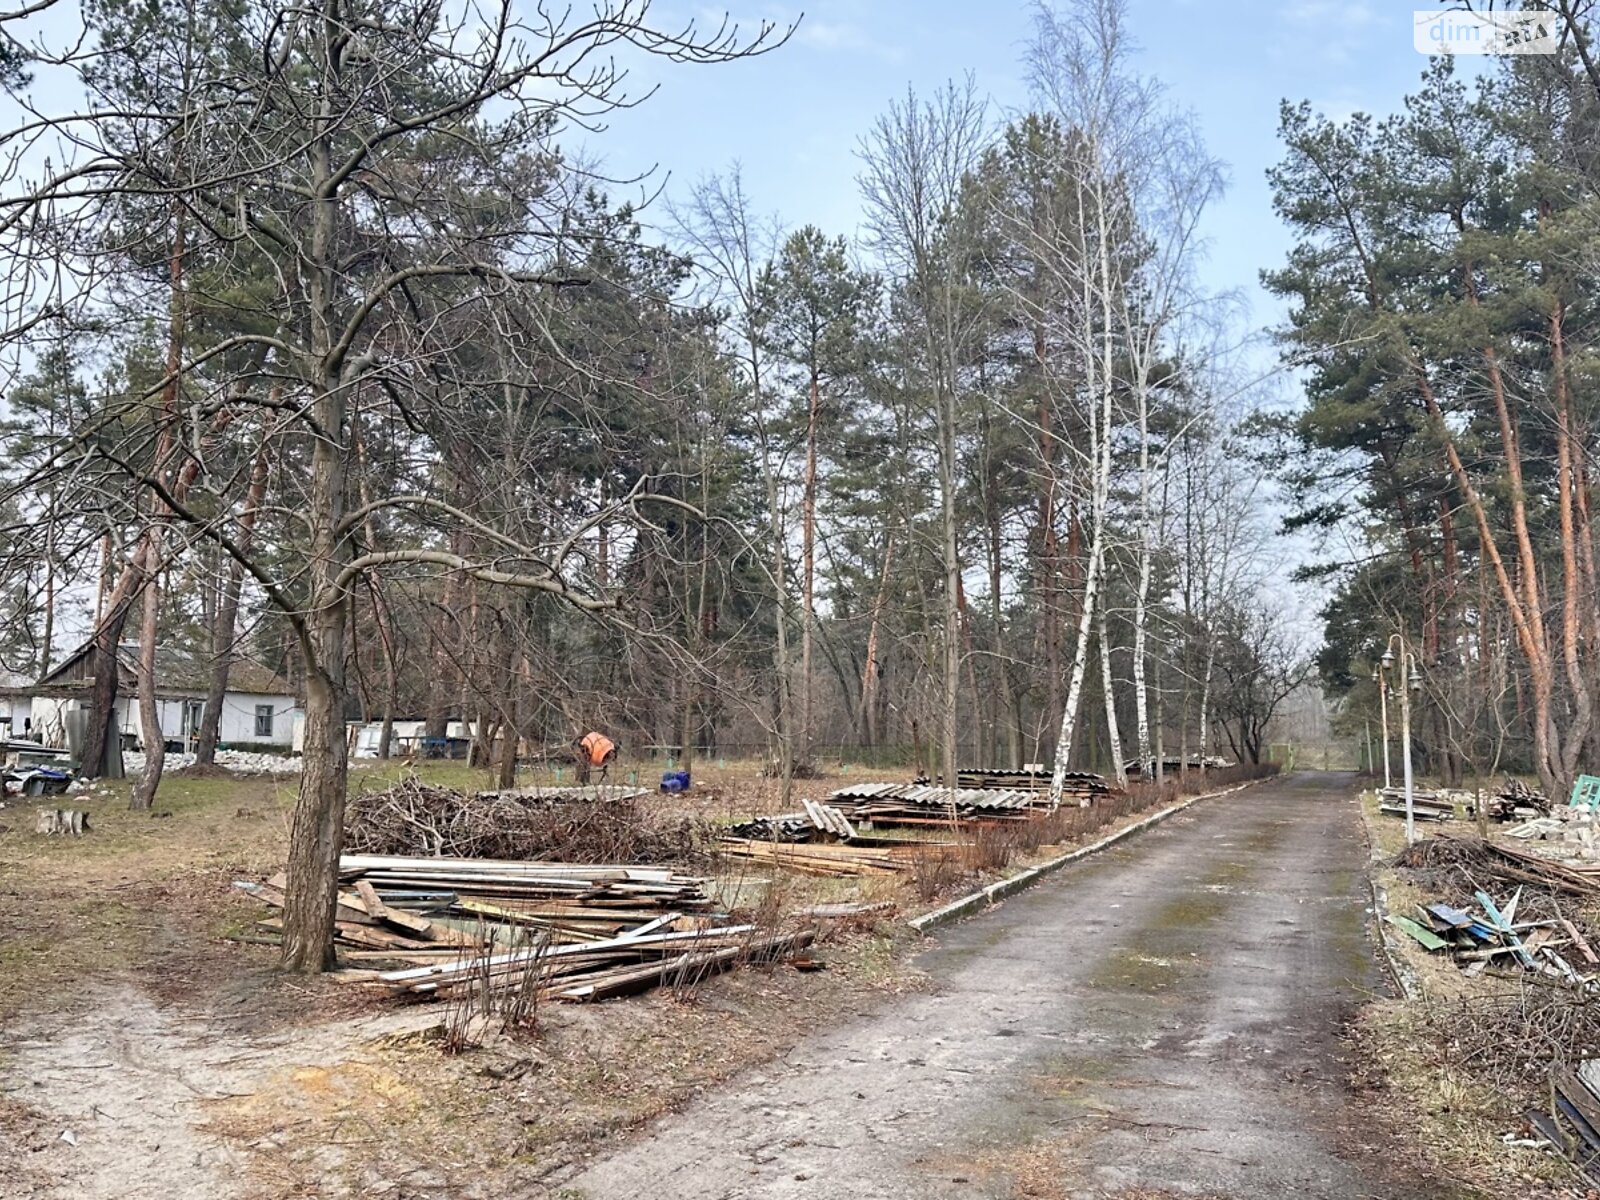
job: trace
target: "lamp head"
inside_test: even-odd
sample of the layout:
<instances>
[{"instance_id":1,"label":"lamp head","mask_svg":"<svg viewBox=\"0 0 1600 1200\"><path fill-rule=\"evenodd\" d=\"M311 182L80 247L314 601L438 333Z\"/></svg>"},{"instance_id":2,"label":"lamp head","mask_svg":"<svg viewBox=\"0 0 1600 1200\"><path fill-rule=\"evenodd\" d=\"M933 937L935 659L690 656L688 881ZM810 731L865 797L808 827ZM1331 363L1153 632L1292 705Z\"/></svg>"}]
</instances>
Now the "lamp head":
<instances>
[{"instance_id":1,"label":"lamp head","mask_svg":"<svg viewBox=\"0 0 1600 1200\"><path fill-rule=\"evenodd\" d=\"M1381 658L1381 664L1384 669L1392 668L1395 662L1393 651L1387 647Z\"/></svg>"}]
</instances>

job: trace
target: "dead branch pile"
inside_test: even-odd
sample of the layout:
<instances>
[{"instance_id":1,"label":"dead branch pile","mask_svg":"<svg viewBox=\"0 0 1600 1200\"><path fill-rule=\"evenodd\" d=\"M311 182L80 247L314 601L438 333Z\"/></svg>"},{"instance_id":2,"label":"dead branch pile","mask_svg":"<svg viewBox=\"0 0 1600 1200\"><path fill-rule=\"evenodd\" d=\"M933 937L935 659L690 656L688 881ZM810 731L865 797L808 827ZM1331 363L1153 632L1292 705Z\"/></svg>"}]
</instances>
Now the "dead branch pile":
<instances>
[{"instance_id":1,"label":"dead branch pile","mask_svg":"<svg viewBox=\"0 0 1600 1200\"><path fill-rule=\"evenodd\" d=\"M468 795L457 790L429 785L413 777L384 790L353 794L346 805L344 846L349 853L484 859L553 860L576 863L654 863L702 858L714 840L714 831L704 823L685 818L667 822L652 821L636 799L617 796L602 798L492 792Z\"/></svg>"},{"instance_id":2,"label":"dead branch pile","mask_svg":"<svg viewBox=\"0 0 1600 1200\"><path fill-rule=\"evenodd\" d=\"M1530 982L1523 986L1492 997L1463 998L1434 1007L1429 1017L1451 1061L1506 1092L1519 1092L1545 1079L1553 1065L1569 1065L1600 1054L1600 997L1584 994L1567 986Z\"/></svg>"},{"instance_id":3,"label":"dead branch pile","mask_svg":"<svg viewBox=\"0 0 1600 1200\"><path fill-rule=\"evenodd\" d=\"M1394 860L1394 866L1415 869L1460 868L1475 876L1490 878L1512 884L1528 884L1587 899L1600 897L1600 873L1553 861L1522 850L1472 837L1441 837L1422 840L1409 847Z\"/></svg>"}]
</instances>

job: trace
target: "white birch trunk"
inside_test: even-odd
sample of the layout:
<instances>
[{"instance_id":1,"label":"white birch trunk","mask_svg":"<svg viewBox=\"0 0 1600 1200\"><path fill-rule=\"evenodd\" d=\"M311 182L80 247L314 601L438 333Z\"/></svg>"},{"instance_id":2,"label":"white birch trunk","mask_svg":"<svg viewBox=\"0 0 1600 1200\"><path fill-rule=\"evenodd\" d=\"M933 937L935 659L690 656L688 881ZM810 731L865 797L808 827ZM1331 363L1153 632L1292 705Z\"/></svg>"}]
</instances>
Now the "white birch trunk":
<instances>
[{"instance_id":1,"label":"white birch trunk","mask_svg":"<svg viewBox=\"0 0 1600 1200\"><path fill-rule=\"evenodd\" d=\"M1152 529L1150 474L1148 393L1142 377L1136 389L1138 398L1140 493L1140 522L1138 552L1138 576L1135 596L1133 630L1133 671L1137 748L1142 776L1148 780L1159 772L1152 746L1146 668L1148 597L1151 579Z\"/></svg>"},{"instance_id":2,"label":"white birch trunk","mask_svg":"<svg viewBox=\"0 0 1600 1200\"><path fill-rule=\"evenodd\" d=\"M1086 673L1087 655L1100 578L1100 541L1097 529L1086 572L1082 609L1078 625L1076 647L1055 752L1049 799L1052 809L1059 808L1073 745L1073 735Z\"/></svg>"},{"instance_id":3,"label":"white birch trunk","mask_svg":"<svg viewBox=\"0 0 1600 1200\"><path fill-rule=\"evenodd\" d=\"M1097 615L1099 654L1101 664L1108 737L1114 781L1120 786L1125 782L1127 776L1122 750L1120 730L1116 710L1115 694L1105 606L1100 604Z\"/></svg>"}]
</instances>

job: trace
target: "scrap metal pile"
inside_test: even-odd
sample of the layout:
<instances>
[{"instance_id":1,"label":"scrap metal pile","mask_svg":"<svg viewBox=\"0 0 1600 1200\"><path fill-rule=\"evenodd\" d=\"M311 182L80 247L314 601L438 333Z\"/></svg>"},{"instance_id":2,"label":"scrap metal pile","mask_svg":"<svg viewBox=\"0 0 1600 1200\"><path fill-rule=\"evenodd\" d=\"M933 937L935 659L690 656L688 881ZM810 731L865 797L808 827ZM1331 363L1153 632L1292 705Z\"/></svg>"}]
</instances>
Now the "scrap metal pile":
<instances>
[{"instance_id":1,"label":"scrap metal pile","mask_svg":"<svg viewBox=\"0 0 1600 1200\"><path fill-rule=\"evenodd\" d=\"M1591 973L1600 963L1588 941L1570 919L1558 914L1530 920L1518 912L1523 890L1519 888L1501 905L1485 891L1476 891L1476 907L1459 908L1441 902L1418 907L1419 920L1393 913L1384 919L1431 952L1448 952L1467 975L1478 975L1492 968L1518 968L1571 983L1587 991L1600 990L1600 981Z\"/></svg>"},{"instance_id":2,"label":"scrap metal pile","mask_svg":"<svg viewBox=\"0 0 1600 1200\"><path fill-rule=\"evenodd\" d=\"M1435 837L1418 843L1397 856L1396 866L1410 869L1412 881L1438 899L1418 906L1415 915L1388 914L1385 920L1431 952L1449 954L1466 975L1532 973L1571 985L1582 994L1600 993L1600 961L1586 932L1582 905L1600 896L1600 875L1478 838Z\"/></svg>"},{"instance_id":3,"label":"scrap metal pile","mask_svg":"<svg viewBox=\"0 0 1600 1200\"><path fill-rule=\"evenodd\" d=\"M531 977L541 999L599 1000L669 982L689 982L744 961L771 960L810 943L811 933L773 934L731 923L714 908L701 879L679 875L668 868L497 860L348 855L340 859L341 886L336 914L336 946L347 963L386 961L410 964L397 970L347 970L342 977L420 996L450 995L458 986L527 988ZM239 883L240 889L276 908L284 903L282 876L263 884ZM259 922L267 932L282 931L280 919Z\"/></svg>"}]
</instances>

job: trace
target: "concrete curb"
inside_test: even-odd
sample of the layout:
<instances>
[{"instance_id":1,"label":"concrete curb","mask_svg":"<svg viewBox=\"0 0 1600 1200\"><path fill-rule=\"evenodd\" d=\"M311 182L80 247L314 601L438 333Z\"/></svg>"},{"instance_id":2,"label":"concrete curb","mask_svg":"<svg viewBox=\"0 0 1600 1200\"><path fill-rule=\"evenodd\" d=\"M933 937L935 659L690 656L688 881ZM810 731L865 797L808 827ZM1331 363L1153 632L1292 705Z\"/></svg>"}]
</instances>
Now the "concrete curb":
<instances>
[{"instance_id":1,"label":"concrete curb","mask_svg":"<svg viewBox=\"0 0 1600 1200\"><path fill-rule=\"evenodd\" d=\"M1039 883L1047 876L1067 866L1104 850L1187 809L1200 801L1234 793L1266 781L1260 778L1213 792L1202 793L1176 803L1090 845L1064 854L985 887L908 921L908 925L917 932L924 933L987 908L1008 896Z\"/></svg>"},{"instance_id":2,"label":"concrete curb","mask_svg":"<svg viewBox=\"0 0 1600 1200\"><path fill-rule=\"evenodd\" d=\"M1384 865L1367 824L1365 811L1361 815L1361 827L1369 855L1367 878L1371 900L1372 935L1381 957L1383 964L1402 999L1413 1002L1420 994L1420 981L1399 950L1397 941L1389 931L1388 923L1384 919L1388 911L1388 898L1386 890L1379 884L1377 876Z\"/></svg>"},{"instance_id":3,"label":"concrete curb","mask_svg":"<svg viewBox=\"0 0 1600 1200\"><path fill-rule=\"evenodd\" d=\"M1387 912L1387 893L1377 882L1374 869L1369 869L1368 880L1373 902L1372 919L1375 940L1387 970L1401 997L1407 1001L1414 1001L1420 993L1420 986L1415 974L1400 954L1388 931L1387 923L1384 919Z\"/></svg>"}]
</instances>

